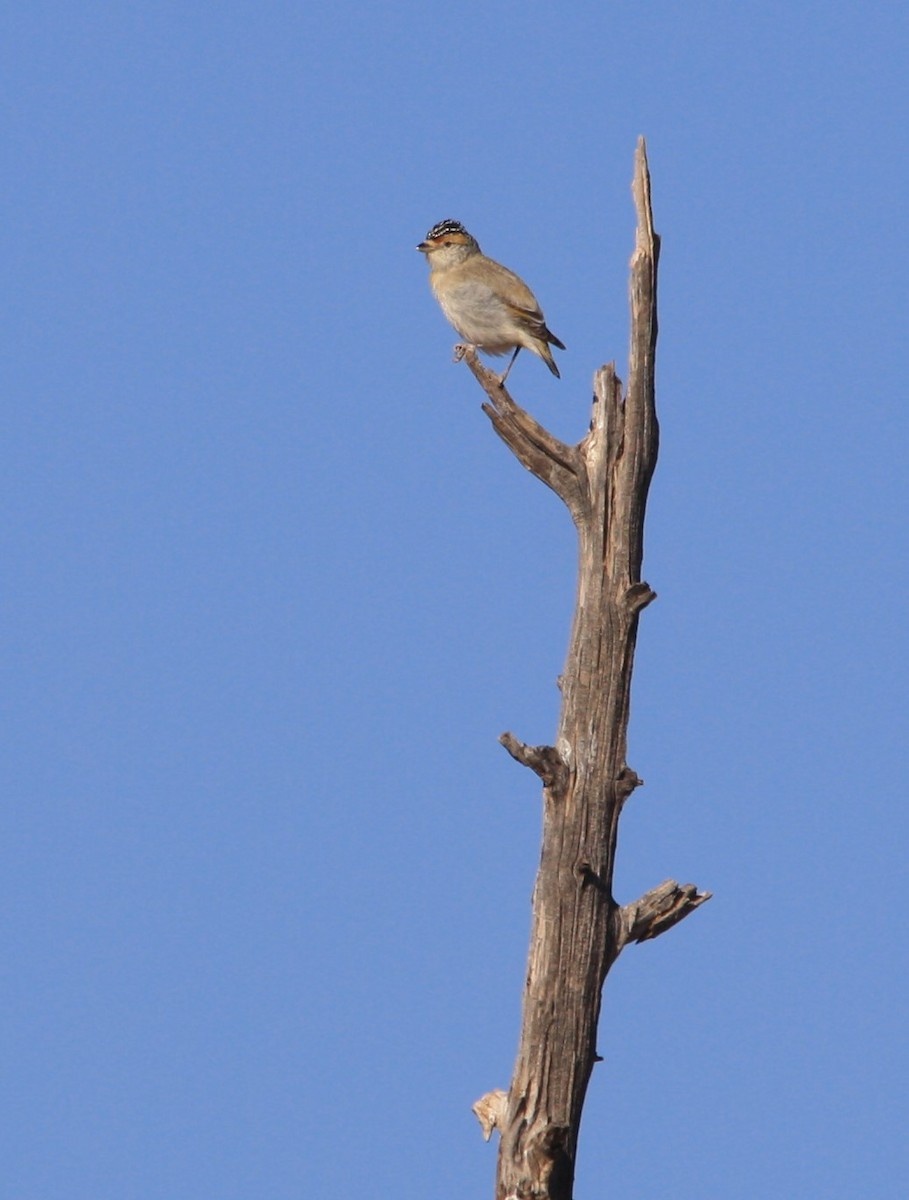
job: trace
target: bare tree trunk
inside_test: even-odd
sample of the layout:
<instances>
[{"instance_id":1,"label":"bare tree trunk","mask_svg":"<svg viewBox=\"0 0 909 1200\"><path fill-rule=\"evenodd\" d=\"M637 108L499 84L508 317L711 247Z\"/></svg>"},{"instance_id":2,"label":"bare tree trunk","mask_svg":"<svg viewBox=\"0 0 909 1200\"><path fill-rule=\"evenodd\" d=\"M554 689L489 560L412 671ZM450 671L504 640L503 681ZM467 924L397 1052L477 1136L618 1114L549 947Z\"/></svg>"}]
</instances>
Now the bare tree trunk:
<instances>
[{"instance_id":1,"label":"bare tree trunk","mask_svg":"<svg viewBox=\"0 0 909 1200\"><path fill-rule=\"evenodd\" d=\"M579 537L579 572L576 610L565 669L561 679L562 705L556 746L527 746L508 732L499 739L508 751L542 779L544 804L542 857L534 891L532 931L519 1049L509 1092L490 1092L474 1107L488 1137L494 1125L501 1130L496 1200L571 1200L580 1120L588 1082L597 1057L597 1029L603 980L625 944L657 936L710 897L693 887L669 881L624 908L613 900L612 886L618 822L624 803L641 781L625 760L630 690L639 614L656 596L641 576L645 506L658 449L654 377L657 332L656 293L659 240L653 229L646 149L642 138L637 149L633 190L637 214L636 246L631 261L631 339L628 389L624 398L612 364L597 370L591 429L576 447L560 442L528 415L469 350L464 357L490 399L483 407L495 429L519 460L563 499L572 515Z\"/></svg>"}]
</instances>

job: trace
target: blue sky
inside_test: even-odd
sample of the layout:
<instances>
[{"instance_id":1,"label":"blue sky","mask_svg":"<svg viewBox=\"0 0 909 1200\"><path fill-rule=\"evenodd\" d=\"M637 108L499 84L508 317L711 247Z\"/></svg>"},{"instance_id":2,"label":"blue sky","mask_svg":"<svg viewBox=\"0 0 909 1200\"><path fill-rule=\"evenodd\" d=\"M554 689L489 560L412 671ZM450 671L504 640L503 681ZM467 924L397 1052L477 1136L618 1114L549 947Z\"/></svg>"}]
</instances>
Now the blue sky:
<instances>
[{"instance_id":1,"label":"blue sky","mask_svg":"<svg viewBox=\"0 0 909 1200\"><path fill-rule=\"evenodd\" d=\"M606 983L598 1066L584 1113L576 1196L902 1198L906 1161L906 570L907 34L903 4L641 3L394 5L43 3L10 6L0 21L5 101L2 573L4 712L2 879L5 1194L16 1200L222 1200L491 1195L495 1159L469 1110L482 1092L507 1085L515 1050L540 823L537 784L495 742L505 728L531 743L552 738L574 589L574 533L557 500L517 465L492 433L413 248L435 221L453 216L530 282L563 342L561 382L526 354L511 375L514 397L565 439L584 435L594 369L614 358L624 374L634 141L647 135L662 250L658 376L662 447L649 512L645 576L660 597L642 616L628 761L645 780L623 816L615 888L624 903L670 876L714 891L715 899L666 937L626 951Z\"/></svg>"}]
</instances>

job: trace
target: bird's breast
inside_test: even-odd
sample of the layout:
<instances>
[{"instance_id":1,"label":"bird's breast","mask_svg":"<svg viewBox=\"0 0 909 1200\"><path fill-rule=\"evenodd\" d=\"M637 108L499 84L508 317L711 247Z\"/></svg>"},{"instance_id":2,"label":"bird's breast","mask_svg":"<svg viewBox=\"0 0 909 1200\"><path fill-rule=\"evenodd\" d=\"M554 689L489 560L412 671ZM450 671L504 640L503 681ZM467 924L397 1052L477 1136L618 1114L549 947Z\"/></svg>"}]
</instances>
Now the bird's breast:
<instances>
[{"instance_id":1,"label":"bird's breast","mask_svg":"<svg viewBox=\"0 0 909 1200\"><path fill-rule=\"evenodd\" d=\"M505 353L517 344L515 321L504 302L489 285L479 281L467 281L447 282L443 275L440 279L432 278L433 290L447 319L465 340L494 354Z\"/></svg>"}]
</instances>

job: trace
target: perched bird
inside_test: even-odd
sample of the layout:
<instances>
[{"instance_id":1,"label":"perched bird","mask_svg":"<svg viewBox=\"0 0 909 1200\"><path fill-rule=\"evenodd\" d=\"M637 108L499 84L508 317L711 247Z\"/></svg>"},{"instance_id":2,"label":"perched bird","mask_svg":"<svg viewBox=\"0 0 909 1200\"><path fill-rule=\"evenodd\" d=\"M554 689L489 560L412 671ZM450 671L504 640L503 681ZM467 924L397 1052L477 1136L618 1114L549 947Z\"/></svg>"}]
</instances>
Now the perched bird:
<instances>
[{"instance_id":1,"label":"perched bird","mask_svg":"<svg viewBox=\"0 0 909 1200\"><path fill-rule=\"evenodd\" d=\"M560 376L549 345L565 350L563 343L547 328L543 314L532 292L516 274L483 254L475 238L457 221L445 220L432 227L417 249L426 256L431 269L430 282L433 292L449 322L469 344L489 354L500 355L515 351L499 383L504 383L521 348L525 348L542 358L555 376Z\"/></svg>"}]
</instances>

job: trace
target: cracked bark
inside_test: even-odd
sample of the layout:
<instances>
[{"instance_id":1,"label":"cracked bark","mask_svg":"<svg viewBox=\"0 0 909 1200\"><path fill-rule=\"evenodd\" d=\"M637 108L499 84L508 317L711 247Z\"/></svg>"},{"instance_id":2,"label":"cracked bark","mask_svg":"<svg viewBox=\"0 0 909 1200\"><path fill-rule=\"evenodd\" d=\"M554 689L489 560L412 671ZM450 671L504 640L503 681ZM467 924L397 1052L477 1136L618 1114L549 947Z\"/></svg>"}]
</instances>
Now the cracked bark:
<instances>
[{"instance_id":1,"label":"cracked bark","mask_svg":"<svg viewBox=\"0 0 909 1200\"><path fill-rule=\"evenodd\" d=\"M628 387L625 396L612 364L596 371L590 431L577 446L562 443L524 411L470 349L463 357L489 398L483 406L494 428L522 464L557 493L571 512L580 541L577 601L566 664L561 681L562 705L555 746L528 746L509 732L499 739L511 755L542 778L544 803L542 853L533 898L532 931L518 1054L509 1091L487 1093L477 1111L487 1136L498 1126L501 1135L496 1184L496 1200L571 1200L582 1106L596 1054L597 1029L604 978L625 944L658 936L710 897L670 881L623 908L613 899L612 886L618 822L625 801L642 782L625 761L630 690L639 615L656 595L641 578L646 499L658 452L654 370L657 329L656 290L659 240L653 229L646 149L642 138L637 149L633 187L637 218L636 244L631 261L631 337Z\"/></svg>"}]
</instances>

